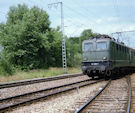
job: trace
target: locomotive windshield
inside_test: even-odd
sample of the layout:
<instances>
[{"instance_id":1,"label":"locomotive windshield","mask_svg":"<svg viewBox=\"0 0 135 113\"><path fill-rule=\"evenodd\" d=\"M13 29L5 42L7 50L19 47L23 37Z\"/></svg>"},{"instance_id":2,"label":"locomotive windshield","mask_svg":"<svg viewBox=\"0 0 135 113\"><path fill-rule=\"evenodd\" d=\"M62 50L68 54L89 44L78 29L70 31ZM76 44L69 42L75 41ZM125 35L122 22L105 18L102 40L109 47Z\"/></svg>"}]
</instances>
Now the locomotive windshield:
<instances>
[{"instance_id":1,"label":"locomotive windshield","mask_svg":"<svg viewBox=\"0 0 135 113\"><path fill-rule=\"evenodd\" d=\"M97 42L97 49L106 49L107 47L107 43L105 42Z\"/></svg>"},{"instance_id":2,"label":"locomotive windshield","mask_svg":"<svg viewBox=\"0 0 135 113\"><path fill-rule=\"evenodd\" d=\"M91 43L84 43L84 51L88 51L93 49L93 44Z\"/></svg>"}]
</instances>

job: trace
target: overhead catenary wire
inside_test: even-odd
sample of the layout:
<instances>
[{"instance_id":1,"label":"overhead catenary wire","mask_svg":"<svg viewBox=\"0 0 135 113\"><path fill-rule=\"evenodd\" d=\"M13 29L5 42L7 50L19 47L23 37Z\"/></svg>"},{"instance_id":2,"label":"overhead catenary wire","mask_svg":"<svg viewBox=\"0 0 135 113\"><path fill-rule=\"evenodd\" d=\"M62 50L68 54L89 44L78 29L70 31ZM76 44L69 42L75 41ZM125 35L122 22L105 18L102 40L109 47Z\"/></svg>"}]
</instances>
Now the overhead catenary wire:
<instances>
[{"instance_id":1,"label":"overhead catenary wire","mask_svg":"<svg viewBox=\"0 0 135 113\"><path fill-rule=\"evenodd\" d=\"M76 6L79 6L79 8L83 8L81 10L82 13L84 9L86 14L87 13L88 16L89 14L94 16L97 17L98 15L95 15L90 9L87 9L87 7L83 7L82 3L81 5L77 1L71 1L74 2L74 3ZM87 10L86 9L87 9Z\"/></svg>"},{"instance_id":2,"label":"overhead catenary wire","mask_svg":"<svg viewBox=\"0 0 135 113\"><path fill-rule=\"evenodd\" d=\"M83 20L87 20L82 22L80 20L82 19L79 19L79 22L82 26L82 23L85 27L86 25L86 28L90 27L91 25L93 29L94 27L94 23L96 24L98 23L95 23L95 21L91 21L93 20L86 15L81 14L80 12L76 12L75 10L71 8L66 6L66 8L71 10L73 14L77 14L75 15L80 16ZM72 19L71 18L71 20L72 20ZM77 24L77 21L76 22Z\"/></svg>"},{"instance_id":3,"label":"overhead catenary wire","mask_svg":"<svg viewBox=\"0 0 135 113\"><path fill-rule=\"evenodd\" d=\"M97 27L94 25L98 25L95 20L90 16L95 16L96 18L98 17L99 19L99 16L91 11L90 9L89 11L89 8L84 6L83 4L80 4L80 2L76 0L74 1L62 1L67 3L65 4L64 5L64 9L66 9L66 11L64 13L65 17L69 19L66 19L65 22L65 26L67 26L66 31L68 27L69 29L73 26L76 26L74 27L75 29L78 25L79 26L83 28L89 28L87 27L94 29ZM122 25L120 17L121 15L120 16L119 5L119 1L117 0L112 0L114 5L114 9L116 13L116 15L118 18L118 24L120 23L121 25L119 26L125 26L123 25ZM50 0L49 1L47 0L39 0L40 6L42 6L43 9L48 10L46 11L50 13L48 14L51 14L55 12L49 11L46 7L47 5L46 4L50 2ZM80 9L79 11L78 9L71 7L73 6L68 4L74 4L75 7L79 7ZM76 22L72 19L74 18L78 18L76 17L80 18L78 20L80 19L81 20L77 22L76 20ZM55 17L57 16L59 16L60 13L57 10L55 13L56 14ZM51 0L52 3L53 2L58 2L61 0ZM54 18L54 17L50 16L51 20ZM61 23L57 23L58 26ZM117 31L121 31L123 30L118 30L117 28ZM119 29L123 28L125 27L121 27ZM51 23L54 25L54 22ZM83 23L83 26L86 26L84 27L82 27L82 26ZM32 4L32 0L30 1ZM56 10L55 8L54 10Z\"/></svg>"},{"instance_id":4,"label":"overhead catenary wire","mask_svg":"<svg viewBox=\"0 0 135 113\"><path fill-rule=\"evenodd\" d=\"M40 7L48 11L47 12L49 12L50 15L52 11L51 10L53 10L53 11L58 10L59 8L57 8L58 6L54 8L51 8L51 9L47 10L49 8L45 9L46 7L45 6L47 6L47 5L42 5L45 4L43 0L39 0L39 2L38 3L40 3L40 4L42 7ZM78 26L79 24L78 24L72 21L72 17L66 14L66 17L68 17L68 20L66 20L66 23L67 21L70 22L71 25L71 27L72 25ZM59 11L57 11L55 12L55 16L59 17L60 15ZM29 2L30 6L32 2L31 0ZM46 3L50 3L47 0ZM69 27L69 23L68 23L68 27ZM60 23L59 24L57 24L59 26ZM50 16L52 18L52 16ZM34 5L34 4L33 4ZM50 11L49 11L50 10Z\"/></svg>"},{"instance_id":5,"label":"overhead catenary wire","mask_svg":"<svg viewBox=\"0 0 135 113\"><path fill-rule=\"evenodd\" d=\"M96 24L96 22L92 20L92 18L88 17L88 13L87 14L84 14L82 13L83 12L77 11L76 10L68 6L65 4L64 8L66 8L69 11L68 13L65 12L65 17L70 17L71 19L68 18L68 20L65 21L69 21L65 23L64 23L69 25L69 23L68 22L70 21L71 24L71 26L78 26L78 25L82 25L83 24L84 26L86 26L87 29L90 26L94 27L94 22ZM72 19L73 17L68 16L72 13L72 14L76 15L82 18L83 20L78 22L74 22L74 20ZM43 0L40 0L41 3ZM55 13L59 13L57 11ZM87 11L85 10L85 12ZM84 20L86 20L84 21ZM86 22L86 21L88 21ZM80 20L81 20L81 19ZM77 24L76 24L77 23Z\"/></svg>"},{"instance_id":6,"label":"overhead catenary wire","mask_svg":"<svg viewBox=\"0 0 135 113\"><path fill-rule=\"evenodd\" d=\"M116 17L118 17L118 23L121 27L119 30L120 31L122 31L122 22L121 24L120 17L120 13L118 7L118 1L117 0L113 0L114 8L115 14L116 12Z\"/></svg>"},{"instance_id":7,"label":"overhead catenary wire","mask_svg":"<svg viewBox=\"0 0 135 113\"><path fill-rule=\"evenodd\" d=\"M89 26L87 24L90 22L86 22L88 23L85 25L86 21L85 24L82 20L82 23L80 20L78 24L78 22L74 22L72 18L74 18L70 16L69 13L65 13L65 17L69 18L67 19L66 19L65 23L68 28L70 28L68 27L75 25L73 26L84 25L86 26L86 25ZM65 8L67 8L72 14L73 12L76 16L77 13L77 16L80 16L80 14L83 19L84 17L85 16L80 13L78 13L74 11L73 10L73 9L68 8L70 7L65 6ZM75 12L76 13L74 13L74 12ZM69 23L68 24L68 22L69 22ZM91 24L92 23L90 23L90 24ZM70 24L70 25L69 26L69 24Z\"/></svg>"},{"instance_id":8,"label":"overhead catenary wire","mask_svg":"<svg viewBox=\"0 0 135 113\"><path fill-rule=\"evenodd\" d=\"M127 32L132 32L132 30L130 31L124 31L126 30L122 29L128 27L123 23L122 25L122 20L124 20L124 19L123 17L121 21L121 19L120 12L118 7L119 3L118 5L118 0L113 0L114 7L115 13L116 11L116 15L118 18L118 23L120 27L118 27L120 28L115 31L119 30L118 31L118 32L115 33L119 35L118 36L119 39L121 34L121 40L122 38L122 33ZM129 5L129 2L128 3Z\"/></svg>"},{"instance_id":9,"label":"overhead catenary wire","mask_svg":"<svg viewBox=\"0 0 135 113\"><path fill-rule=\"evenodd\" d=\"M79 16L92 22L95 23L92 19L83 13L80 12L75 10L75 9L72 8L68 6L66 6L64 7L68 10L71 10L71 13L76 14L78 15L76 16ZM88 22L88 21L87 20L87 22ZM86 23L86 22L85 21L85 23Z\"/></svg>"}]
</instances>

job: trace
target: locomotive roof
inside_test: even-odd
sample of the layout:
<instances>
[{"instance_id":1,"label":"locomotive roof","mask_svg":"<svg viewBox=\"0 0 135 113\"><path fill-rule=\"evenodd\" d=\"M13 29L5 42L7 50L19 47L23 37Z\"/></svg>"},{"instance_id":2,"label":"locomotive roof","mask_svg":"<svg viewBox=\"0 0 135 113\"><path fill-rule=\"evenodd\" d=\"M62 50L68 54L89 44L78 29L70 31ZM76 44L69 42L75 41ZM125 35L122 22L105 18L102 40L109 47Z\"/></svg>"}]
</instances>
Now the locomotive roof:
<instances>
[{"instance_id":1,"label":"locomotive roof","mask_svg":"<svg viewBox=\"0 0 135 113\"><path fill-rule=\"evenodd\" d=\"M105 40L111 41L118 44L122 46L124 46L130 49L135 51L135 49L131 48L127 46L122 42L116 41L117 40L107 35L99 35L102 37L98 37L87 40L84 40L84 42L91 41L98 41L96 40L107 41Z\"/></svg>"}]
</instances>

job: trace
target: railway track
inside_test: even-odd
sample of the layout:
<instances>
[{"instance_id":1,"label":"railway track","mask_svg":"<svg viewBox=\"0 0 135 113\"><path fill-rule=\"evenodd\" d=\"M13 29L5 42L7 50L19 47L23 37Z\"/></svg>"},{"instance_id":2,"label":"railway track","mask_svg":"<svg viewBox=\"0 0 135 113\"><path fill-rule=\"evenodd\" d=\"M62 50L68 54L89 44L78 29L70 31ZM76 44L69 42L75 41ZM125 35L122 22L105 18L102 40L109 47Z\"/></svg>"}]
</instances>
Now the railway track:
<instances>
[{"instance_id":1,"label":"railway track","mask_svg":"<svg viewBox=\"0 0 135 113\"><path fill-rule=\"evenodd\" d=\"M63 75L54 77L50 77L37 79L24 80L13 82L4 83L0 83L0 89L5 88L15 87L18 86L27 85L31 84L44 82L57 80L69 78L81 76L84 74L80 73L77 73L79 74L72 74L68 75L70 74L67 75Z\"/></svg>"},{"instance_id":2,"label":"railway track","mask_svg":"<svg viewBox=\"0 0 135 113\"><path fill-rule=\"evenodd\" d=\"M81 81L68 84L58 86L54 87L41 90L27 93L19 95L18 95L11 97L0 99L0 112L3 112L13 108L19 105L24 104L42 99L51 96L64 92L68 91L81 87L92 84L102 81L104 80L100 80L96 81L97 80L91 81L91 79L87 79L89 80L85 80Z\"/></svg>"},{"instance_id":3,"label":"railway track","mask_svg":"<svg viewBox=\"0 0 135 113\"><path fill-rule=\"evenodd\" d=\"M74 113L130 113L131 109L131 87L130 78L128 77L126 78L124 78L112 81L110 79L107 83L101 90L96 93L96 95L91 98L86 102L81 102L81 107Z\"/></svg>"},{"instance_id":4,"label":"railway track","mask_svg":"<svg viewBox=\"0 0 135 113\"><path fill-rule=\"evenodd\" d=\"M130 113L135 113L135 76L131 76L131 94L132 92L131 98L132 96L131 101L132 99L131 104L131 108Z\"/></svg>"}]
</instances>

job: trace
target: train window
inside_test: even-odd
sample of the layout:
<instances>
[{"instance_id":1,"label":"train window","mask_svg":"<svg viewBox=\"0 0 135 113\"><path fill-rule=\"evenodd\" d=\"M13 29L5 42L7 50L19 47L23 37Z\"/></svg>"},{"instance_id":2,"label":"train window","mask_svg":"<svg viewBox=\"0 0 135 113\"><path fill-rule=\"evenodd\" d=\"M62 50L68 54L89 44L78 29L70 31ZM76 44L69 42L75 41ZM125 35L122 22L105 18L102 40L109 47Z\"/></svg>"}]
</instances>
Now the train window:
<instances>
[{"instance_id":1,"label":"train window","mask_svg":"<svg viewBox=\"0 0 135 113\"><path fill-rule=\"evenodd\" d=\"M118 44L116 44L116 49L119 50Z\"/></svg>"},{"instance_id":2,"label":"train window","mask_svg":"<svg viewBox=\"0 0 135 113\"><path fill-rule=\"evenodd\" d=\"M122 46L120 44L119 49L120 47L120 51L122 51Z\"/></svg>"},{"instance_id":3,"label":"train window","mask_svg":"<svg viewBox=\"0 0 135 113\"><path fill-rule=\"evenodd\" d=\"M126 48L124 46L124 51L126 54Z\"/></svg>"},{"instance_id":4,"label":"train window","mask_svg":"<svg viewBox=\"0 0 135 113\"><path fill-rule=\"evenodd\" d=\"M121 45L119 45L119 49L121 52Z\"/></svg>"},{"instance_id":5,"label":"train window","mask_svg":"<svg viewBox=\"0 0 135 113\"><path fill-rule=\"evenodd\" d=\"M84 43L84 51L92 50L93 48L93 44L91 43Z\"/></svg>"},{"instance_id":6,"label":"train window","mask_svg":"<svg viewBox=\"0 0 135 113\"><path fill-rule=\"evenodd\" d=\"M112 47L111 45L113 52L115 50L115 46L114 42L112 42Z\"/></svg>"},{"instance_id":7,"label":"train window","mask_svg":"<svg viewBox=\"0 0 135 113\"><path fill-rule=\"evenodd\" d=\"M119 49L121 52L121 46L119 44Z\"/></svg>"},{"instance_id":8,"label":"train window","mask_svg":"<svg viewBox=\"0 0 135 113\"><path fill-rule=\"evenodd\" d=\"M105 42L97 42L97 49L106 49L107 47L107 43Z\"/></svg>"},{"instance_id":9,"label":"train window","mask_svg":"<svg viewBox=\"0 0 135 113\"><path fill-rule=\"evenodd\" d=\"M126 48L124 46L124 51L126 54Z\"/></svg>"},{"instance_id":10,"label":"train window","mask_svg":"<svg viewBox=\"0 0 135 113\"><path fill-rule=\"evenodd\" d=\"M124 52L124 49L122 45L121 48L122 52Z\"/></svg>"},{"instance_id":11,"label":"train window","mask_svg":"<svg viewBox=\"0 0 135 113\"><path fill-rule=\"evenodd\" d=\"M127 53L129 53L129 48L127 48Z\"/></svg>"}]
</instances>

